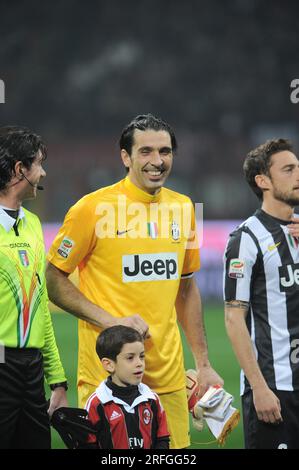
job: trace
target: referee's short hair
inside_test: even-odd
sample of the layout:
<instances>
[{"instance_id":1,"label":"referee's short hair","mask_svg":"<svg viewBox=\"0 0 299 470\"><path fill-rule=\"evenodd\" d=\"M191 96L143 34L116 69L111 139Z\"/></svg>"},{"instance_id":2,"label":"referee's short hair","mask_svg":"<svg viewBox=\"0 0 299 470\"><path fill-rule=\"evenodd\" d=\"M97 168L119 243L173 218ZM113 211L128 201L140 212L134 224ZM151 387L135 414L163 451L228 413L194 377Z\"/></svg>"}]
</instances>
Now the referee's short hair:
<instances>
[{"instance_id":1,"label":"referee's short hair","mask_svg":"<svg viewBox=\"0 0 299 470\"><path fill-rule=\"evenodd\" d=\"M47 156L47 149L41 137L25 127L17 126L5 126L0 128L0 191L5 190L8 184L14 175L15 173L15 164L19 161L21 161L25 167L29 170L39 150L41 153L44 160Z\"/></svg>"},{"instance_id":2,"label":"referee's short hair","mask_svg":"<svg viewBox=\"0 0 299 470\"><path fill-rule=\"evenodd\" d=\"M96 351L99 358L101 359L105 357L115 361L117 356L121 351L124 345L128 343L140 342L143 343L143 338L139 332L133 328L121 325L117 325L106 329L98 336L96 343Z\"/></svg>"},{"instance_id":3,"label":"referee's short hair","mask_svg":"<svg viewBox=\"0 0 299 470\"><path fill-rule=\"evenodd\" d=\"M265 143L250 151L247 155L244 162L243 169L245 177L249 185L252 189L259 199L263 200L263 191L257 185L255 180L255 176L261 174L268 176L270 176L270 168L272 164L271 159L272 155L285 150L289 151L293 151L292 143L288 140L280 138L280 139L267 140Z\"/></svg>"}]
</instances>

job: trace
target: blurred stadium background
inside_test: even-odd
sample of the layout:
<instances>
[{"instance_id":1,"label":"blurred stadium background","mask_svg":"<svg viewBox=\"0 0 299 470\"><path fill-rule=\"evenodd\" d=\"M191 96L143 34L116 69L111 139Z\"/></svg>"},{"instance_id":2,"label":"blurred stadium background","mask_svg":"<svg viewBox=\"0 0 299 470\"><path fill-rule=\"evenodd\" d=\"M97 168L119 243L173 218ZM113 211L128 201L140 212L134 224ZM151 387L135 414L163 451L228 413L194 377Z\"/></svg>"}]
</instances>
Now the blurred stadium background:
<instances>
[{"instance_id":1,"label":"blurred stadium background","mask_svg":"<svg viewBox=\"0 0 299 470\"><path fill-rule=\"evenodd\" d=\"M43 2L32 0L21 2L0 0L1 25L0 78L5 84L5 104L0 104L0 125L13 124L26 125L43 135L50 153L45 166L47 173L44 192L26 206L38 214L43 222L47 245L52 239L68 208L83 195L124 176L117 145L122 128L137 114L151 112L164 118L174 127L179 141L179 149L168 186L191 196L194 202L204 202L204 235L202 251L202 270L197 278L203 295L210 354L215 368L223 375L228 390L234 394L238 406L238 368L225 333L221 300L222 272L221 260L227 235L238 220L245 218L256 208L257 202L243 181L242 164L245 154L252 148L270 137L286 137L292 139L298 150L298 106L290 101L292 79L299 78L298 52L299 36L299 4L294 0L227 0L189 0L185 2L178 0L132 0L125 2L114 0L90 0L84 4L78 0ZM71 385L69 393L71 405L75 405L76 343L76 319L61 313L53 315L58 342ZM192 436L192 447L209 448L217 444L195 444L210 442L212 437L206 432ZM227 442L227 447L243 448L242 429L240 425ZM190 355L186 349L186 368L191 366ZM62 445L58 437L54 436L54 448Z\"/></svg>"}]
</instances>

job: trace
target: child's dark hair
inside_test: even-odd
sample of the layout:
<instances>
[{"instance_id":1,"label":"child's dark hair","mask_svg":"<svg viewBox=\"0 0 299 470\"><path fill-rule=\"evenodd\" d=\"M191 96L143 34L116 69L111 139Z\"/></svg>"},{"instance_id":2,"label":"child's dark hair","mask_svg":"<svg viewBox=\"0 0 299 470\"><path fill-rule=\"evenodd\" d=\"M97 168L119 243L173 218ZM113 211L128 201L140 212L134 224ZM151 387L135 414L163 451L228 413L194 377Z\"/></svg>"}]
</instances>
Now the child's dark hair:
<instances>
[{"instance_id":1,"label":"child's dark hair","mask_svg":"<svg viewBox=\"0 0 299 470\"><path fill-rule=\"evenodd\" d=\"M125 326L121 325L117 325L106 329L98 336L96 343L96 350L97 354L100 359L106 357L116 362L116 356L120 353L123 346L128 343L140 342L143 343L143 338L138 331L130 327Z\"/></svg>"}]
</instances>

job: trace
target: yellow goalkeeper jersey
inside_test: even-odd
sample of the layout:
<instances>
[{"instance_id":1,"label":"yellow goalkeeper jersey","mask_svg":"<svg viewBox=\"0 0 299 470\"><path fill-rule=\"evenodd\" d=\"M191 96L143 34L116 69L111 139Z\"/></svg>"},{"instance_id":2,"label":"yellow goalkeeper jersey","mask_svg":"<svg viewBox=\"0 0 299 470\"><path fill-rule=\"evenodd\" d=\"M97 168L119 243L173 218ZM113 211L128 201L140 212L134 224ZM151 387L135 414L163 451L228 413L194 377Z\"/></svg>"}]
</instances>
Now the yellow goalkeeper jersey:
<instances>
[{"instance_id":1,"label":"yellow goalkeeper jersey","mask_svg":"<svg viewBox=\"0 0 299 470\"><path fill-rule=\"evenodd\" d=\"M49 262L69 274L79 267L79 289L89 300L98 305L116 317L123 317L138 313L149 325L151 338L145 341L146 359L146 370L143 381L158 393L167 393L181 389L185 386L182 346L176 317L175 302L181 278L189 276L200 268L199 251L195 232L194 209L192 203L188 197L163 187L158 194L153 196L137 188L127 177L114 185L100 189L82 198L68 211L63 224L48 253ZM95 352L96 339L101 329L79 319L79 329L78 384L87 383L95 386L107 376Z\"/></svg>"}]
</instances>

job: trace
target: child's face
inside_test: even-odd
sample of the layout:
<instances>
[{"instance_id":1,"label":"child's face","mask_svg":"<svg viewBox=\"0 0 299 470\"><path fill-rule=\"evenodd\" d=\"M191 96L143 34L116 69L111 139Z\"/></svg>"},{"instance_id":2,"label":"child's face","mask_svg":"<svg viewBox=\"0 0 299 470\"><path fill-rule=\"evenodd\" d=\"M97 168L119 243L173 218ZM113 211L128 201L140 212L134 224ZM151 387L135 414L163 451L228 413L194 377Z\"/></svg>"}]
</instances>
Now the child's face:
<instances>
[{"instance_id":1,"label":"child's face","mask_svg":"<svg viewBox=\"0 0 299 470\"><path fill-rule=\"evenodd\" d=\"M143 376L145 365L145 358L144 347L143 343L139 342L132 343L128 343L124 345L121 351L116 358L116 362L113 362L114 370L112 374L112 381L120 386L134 385L138 385L141 381Z\"/></svg>"}]
</instances>

